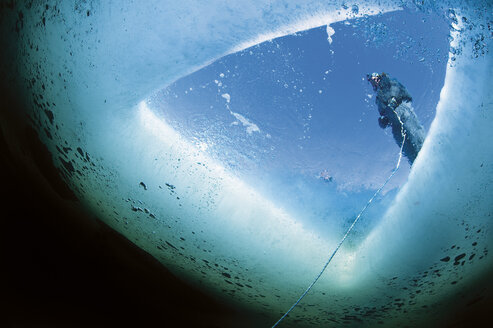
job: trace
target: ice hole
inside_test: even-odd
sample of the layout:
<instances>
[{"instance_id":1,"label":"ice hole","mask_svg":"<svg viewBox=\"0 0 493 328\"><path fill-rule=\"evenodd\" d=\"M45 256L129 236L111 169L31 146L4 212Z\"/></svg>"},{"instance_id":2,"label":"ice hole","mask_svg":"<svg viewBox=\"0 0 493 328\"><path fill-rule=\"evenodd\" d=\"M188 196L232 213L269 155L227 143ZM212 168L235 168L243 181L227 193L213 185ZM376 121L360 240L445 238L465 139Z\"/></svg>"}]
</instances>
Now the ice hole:
<instances>
[{"instance_id":1,"label":"ice hole","mask_svg":"<svg viewBox=\"0 0 493 328\"><path fill-rule=\"evenodd\" d=\"M413 106L426 131L432 122L444 80L449 47L449 28L446 21L437 15L405 10L369 17L351 19L270 40L219 59L198 71L184 77L149 98L148 107L186 139L276 204L286 209L307 226L321 235L334 237L340 234L393 169L399 148L395 143L389 129L382 130L378 124L378 112L373 92L365 77L369 71L387 72L404 84L413 97ZM359 235L378 221L378 217L388 208L398 190L406 181L411 166L406 162L378 199L356 231Z\"/></svg>"}]
</instances>

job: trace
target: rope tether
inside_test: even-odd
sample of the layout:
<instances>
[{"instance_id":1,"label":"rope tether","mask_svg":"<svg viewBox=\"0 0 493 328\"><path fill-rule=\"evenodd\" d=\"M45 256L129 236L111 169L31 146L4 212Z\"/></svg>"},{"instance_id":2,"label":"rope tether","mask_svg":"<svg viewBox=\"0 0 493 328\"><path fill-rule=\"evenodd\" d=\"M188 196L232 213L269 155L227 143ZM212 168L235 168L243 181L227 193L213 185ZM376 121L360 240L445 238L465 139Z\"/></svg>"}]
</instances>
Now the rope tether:
<instances>
[{"instance_id":1,"label":"rope tether","mask_svg":"<svg viewBox=\"0 0 493 328\"><path fill-rule=\"evenodd\" d=\"M375 198L392 178L399 168L400 166L402 156L403 148L406 138L406 134L404 131L403 123L394 108L391 107L393 111L396 115L400 123L401 127L401 132L403 139L400 149L398 160L396 165L389 176L382 185L373 195L359 213L348 229L339 243L326 262L322 269L317 276L309 286L299 298L291 307L272 327L273 328L277 327L281 322L300 302L311 289L321 276L337 252L359 219L369 206Z\"/></svg>"}]
</instances>

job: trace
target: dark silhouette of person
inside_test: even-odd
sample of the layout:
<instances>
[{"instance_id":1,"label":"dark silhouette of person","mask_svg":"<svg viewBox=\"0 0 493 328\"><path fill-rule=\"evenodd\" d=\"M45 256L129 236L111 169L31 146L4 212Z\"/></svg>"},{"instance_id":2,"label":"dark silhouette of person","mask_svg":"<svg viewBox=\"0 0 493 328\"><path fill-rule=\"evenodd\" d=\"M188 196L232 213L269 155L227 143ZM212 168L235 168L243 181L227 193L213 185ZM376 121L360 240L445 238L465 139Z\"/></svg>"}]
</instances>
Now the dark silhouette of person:
<instances>
[{"instance_id":1,"label":"dark silhouette of person","mask_svg":"<svg viewBox=\"0 0 493 328\"><path fill-rule=\"evenodd\" d=\"M425 131L422 125L419 121L412 107L412 97L404 86L398 81L385 73L373 73L366 76L377 95L376 102L380 116L378 119L379 126L383 129L391 127L393 136L398 146L401 147L405 134L405 141L403 147L403 155L407 157L408 161L412 165L422 147L425 137Z\"/></svg>"}]
</instances>

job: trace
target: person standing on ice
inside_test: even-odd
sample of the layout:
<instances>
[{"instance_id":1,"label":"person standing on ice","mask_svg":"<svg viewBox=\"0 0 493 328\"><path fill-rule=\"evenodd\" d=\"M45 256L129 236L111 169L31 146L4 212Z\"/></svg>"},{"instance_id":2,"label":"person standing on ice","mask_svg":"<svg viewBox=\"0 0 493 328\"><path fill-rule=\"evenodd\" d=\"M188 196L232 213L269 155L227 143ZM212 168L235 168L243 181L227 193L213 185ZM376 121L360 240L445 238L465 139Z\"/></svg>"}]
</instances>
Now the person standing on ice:
<instances>
[{"instance_id":1,"label":"person standing on ice","mask_svg":"<svg viewBox=\"0 0 493 328\"><path fill-rule=\"evenodd\" d=\"M418 119L412 107L412 97L404 86L394 78L390 78L388 74L384 73L380 74L376 73L366 75L368 80L377 94L376 98L376 102L380 116L377 121L382 129L391 126L393 137L400 148L405 134L405 141L403 147L403 155L407 157L408 161L412 165L418 154L421 149L425 136L425 131Z\"/></svg>"}]
</instances>

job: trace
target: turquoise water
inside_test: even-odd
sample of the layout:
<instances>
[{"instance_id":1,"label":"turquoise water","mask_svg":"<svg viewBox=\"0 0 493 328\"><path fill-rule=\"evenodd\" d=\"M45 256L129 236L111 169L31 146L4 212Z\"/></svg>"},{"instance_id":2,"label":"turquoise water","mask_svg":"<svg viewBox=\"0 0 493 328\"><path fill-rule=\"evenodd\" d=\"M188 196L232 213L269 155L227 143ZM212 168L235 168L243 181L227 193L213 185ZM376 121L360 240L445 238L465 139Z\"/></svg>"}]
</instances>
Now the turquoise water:
<instances>
[{"instance_id":1,"label":"turquoise water","mask_svg":"<svg viewBox=\"0 0 493 328\"><path fill-rule=\"evenodd\" d=\"M400 152L390 130L380 128L373 90L366 80L366 73L385 72L398 79L411 93L415 112L426 132L425 143L412 167L406 161L362 218L314 288L283 324L287 327L347 326L433 326L452 320L451 314L492 298L474 283L487 276L493 265L487 254L491 243L492 182L491 113L491 3L454 1L429 4L395 1L367 1L356 4L296 1L260 2L243 6L219 1L212 4L149 1L145 4L88 2L25 6L18 3L1 24L7 52L13 58L1 66L8 84L25 106L21 118L37 130L62 178L86 209L158 260L180 279L239 309L249 309L262 325L270 326L285 312L316 276L356 215L392 171ZM16 140L13 124L1 125L10 140Z\"/></svg>"}]
</instances>

